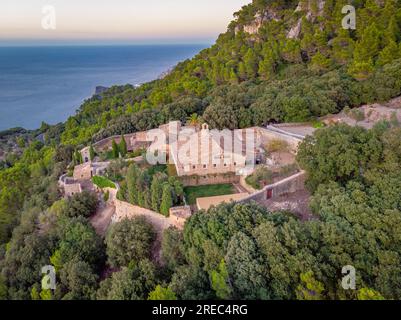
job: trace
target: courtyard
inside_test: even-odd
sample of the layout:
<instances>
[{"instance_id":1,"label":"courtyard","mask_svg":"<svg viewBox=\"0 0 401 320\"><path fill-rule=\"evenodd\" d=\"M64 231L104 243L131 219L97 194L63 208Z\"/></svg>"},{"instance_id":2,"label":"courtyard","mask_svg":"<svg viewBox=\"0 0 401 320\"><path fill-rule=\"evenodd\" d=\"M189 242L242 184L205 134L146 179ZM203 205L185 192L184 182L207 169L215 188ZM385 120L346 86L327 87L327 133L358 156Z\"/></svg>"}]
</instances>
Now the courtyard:
<instances>
[{"instance_id":1,"label":"courtyard","mask_svg":"<svg viewBox=\"0 0 401 320\"><path fill-rule=\"evenodd\" d=\"M217 184L213 185L209 185L193 186L185 187L184 190L186 199L188 204L192 206L196 204L196 199L199 198L218 196L233 194L237 193L237 191L233 184Z\"/></svg>"}]
</instances>

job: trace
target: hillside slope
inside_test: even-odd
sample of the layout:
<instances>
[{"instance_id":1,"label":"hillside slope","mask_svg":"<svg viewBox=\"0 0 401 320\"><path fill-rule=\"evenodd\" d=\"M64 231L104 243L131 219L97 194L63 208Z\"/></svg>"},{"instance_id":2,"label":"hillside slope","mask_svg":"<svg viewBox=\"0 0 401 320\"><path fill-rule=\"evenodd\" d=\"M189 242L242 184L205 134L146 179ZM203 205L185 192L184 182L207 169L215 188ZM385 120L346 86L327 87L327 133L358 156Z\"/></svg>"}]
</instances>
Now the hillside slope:
<instances>
[{"instance_id":1,"label":"hillside slope","mask_svg":"<svg viewBox=\"0 0 401 320\"><path fill-rule=\"evenodd\" d=\"M214 127L243 127L247 125L258 125L273 121L301 121L341 110L345 106L356 106L361 104L387 100L400 94L398 79L399 62L394 62L401 57L401 4L397 1L355 1L357 20L357 30L343 30L341 22L345 15L340 12L348 0L310 0L284 1L255 0L237 12L225 33L221 34L213 46L200 52L197 56L178 65L165 77L143 85L139 89L129 86L112 88L98 97L94 97L83 104L76 116L70 118L66 123L62 141L69 144L86 143L100 130L96 140L108 135L150 128L172 119L185 120L193 114L204 115L206 120Z\"/></svg>"}]
</instances>

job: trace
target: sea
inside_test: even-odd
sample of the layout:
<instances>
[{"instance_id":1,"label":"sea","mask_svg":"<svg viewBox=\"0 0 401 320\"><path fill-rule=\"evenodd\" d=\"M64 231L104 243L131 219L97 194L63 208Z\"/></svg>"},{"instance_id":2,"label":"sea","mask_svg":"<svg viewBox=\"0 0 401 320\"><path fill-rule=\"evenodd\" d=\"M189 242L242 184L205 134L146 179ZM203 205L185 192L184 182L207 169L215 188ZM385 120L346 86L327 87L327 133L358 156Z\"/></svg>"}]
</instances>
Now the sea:
<instances>
[{"instance_id":1,"label":"sea","mask_svg":"<svg viewBox=\"0 0 401 320\"><path fill-rule=\"evenodd\" d=\"M127 84L138 85L155 79L181 61L192 57L208 45L167 45L97 46L70 46L0 47L0 130L18 127L22 127L26 129L37 129L43 121L50 124L62 122L75 113L84 100L92 96L97 86L109 87L113 85L122 85Z\"/></svg>"}]
</instances>

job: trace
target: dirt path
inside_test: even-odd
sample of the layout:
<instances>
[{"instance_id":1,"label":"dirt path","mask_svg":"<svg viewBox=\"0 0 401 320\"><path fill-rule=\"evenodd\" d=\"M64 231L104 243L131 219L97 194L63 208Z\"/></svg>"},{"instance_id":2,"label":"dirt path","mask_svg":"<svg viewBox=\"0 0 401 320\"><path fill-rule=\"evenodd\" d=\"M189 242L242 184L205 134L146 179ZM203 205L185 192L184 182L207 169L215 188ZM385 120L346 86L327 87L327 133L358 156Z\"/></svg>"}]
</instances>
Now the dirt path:
<instances>
[{"instance_id":1,"label":"dirt path","mask_svg":"<svg viewBox=\"0 0 401 320\"><path fill-rule=\"evenodd\" d=\"M90 219L90 221L92 225L95 229L97 234L98 234L103 237L105 236L107 229L111 222L111 219L115 211L115 207L111 205L107 205L103 206L100 206L95 215L93 215Z\"/></svg>"}]
</instances>

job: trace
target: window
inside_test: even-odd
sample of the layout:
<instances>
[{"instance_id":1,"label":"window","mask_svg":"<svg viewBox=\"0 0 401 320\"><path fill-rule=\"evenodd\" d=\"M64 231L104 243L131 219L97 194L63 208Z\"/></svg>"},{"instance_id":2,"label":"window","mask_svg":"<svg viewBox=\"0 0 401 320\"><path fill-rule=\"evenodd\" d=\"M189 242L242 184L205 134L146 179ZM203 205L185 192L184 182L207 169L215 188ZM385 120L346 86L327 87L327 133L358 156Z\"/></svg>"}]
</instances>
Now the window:
<instances>
[{"instance_id":1,"label":"window","mask_svg":"<svg viewBox=\"0 0 401 320\"><path fill-rule=\"evenodd\" d=\"M236 164L238 163L234 162L234 166L238 165Z\"/></svg>"},{"instance_id":2,"label":"window","mask_svg":"<svg viewBox=\"0 0 401 320\"><path fill-rule=\"evenodd\" d=\"M228 164L224 163L224 167L227 167L227 165Z\"/></svg>"},{"instance_id":3,"label":"window","mask_svg":"<svg viewBox=\"0 0 401 320\"><path fill-rule=\"evenodd\" d=\"M217 164L214 164L214 168L218 167L217 166Z\"/></svg>"},{"instance_id":4,"label":"window","mask_svg":"<svg viewBox=\"0 0 401 320\"><path fill-rule=\"evenodd\" d=\"M196 166L194 165L193 164L192 169L196 169Z\"/></svg>"},{"instance_id":5,"label":"window","mask_svg":"<svg viewBox=\"0 0 401 320\"><path fill-rule=\"evenodd\" d=\"M203 165L203 169L206 169L207 167L207 165Z\"/></svg>"}]
</instances>

